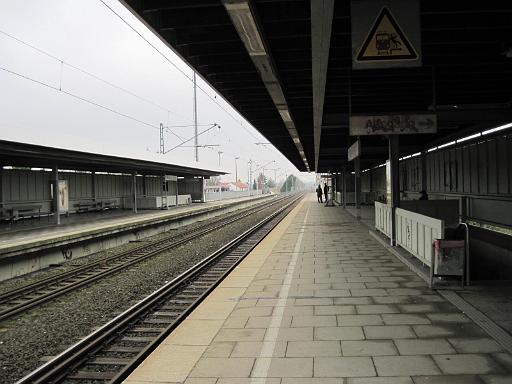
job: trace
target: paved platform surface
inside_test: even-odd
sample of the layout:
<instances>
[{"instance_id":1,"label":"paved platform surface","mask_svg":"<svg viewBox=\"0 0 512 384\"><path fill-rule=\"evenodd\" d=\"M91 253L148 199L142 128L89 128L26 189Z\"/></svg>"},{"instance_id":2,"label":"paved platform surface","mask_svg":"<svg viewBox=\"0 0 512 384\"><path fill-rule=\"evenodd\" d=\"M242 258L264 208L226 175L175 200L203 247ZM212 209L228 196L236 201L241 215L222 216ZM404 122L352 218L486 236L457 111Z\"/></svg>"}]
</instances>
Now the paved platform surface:
<instances>
[{"instance_id":1,"label":"paved platform surface","mask_svg":"<svg viewBox=\"0 0 512 384\"><path fill-rule=\"evenodd\" d=\"M248 201L257 198L256 196L241 198L194 204L190 205L175 207L166 210L150 211L142 210L137 213L117 210L110 212L101 212L78 214L74 214L68 219L63 217L63 224L59 226L53 225L48 225L48 218L32 219L30 225L26 224L16 231L16 223L11 226L14 230L8 230L0 231L0 254L13 249L42 242L49 241L92 233L100 233L107 230L129 226L134 226L150 222L158 221L191 213L213 209L222 205L229 205L237 202Z\"/></svg>"},{"instance_id":2,"label":"paved platform surface","mask_svg":"<svg viewBox=\"0 0 512 384\"><path fill-rule=\"evenodd\" d=\"M317 384L441 384L512 383L512 357L468 318L434 291L430 290L425 283L371 237L366 228L356 223L351 215L339 207L324 207L311 195L302 202L158 348L125 382L131 384L154 383L219 384Z\"/></svg>"}]
</instances>

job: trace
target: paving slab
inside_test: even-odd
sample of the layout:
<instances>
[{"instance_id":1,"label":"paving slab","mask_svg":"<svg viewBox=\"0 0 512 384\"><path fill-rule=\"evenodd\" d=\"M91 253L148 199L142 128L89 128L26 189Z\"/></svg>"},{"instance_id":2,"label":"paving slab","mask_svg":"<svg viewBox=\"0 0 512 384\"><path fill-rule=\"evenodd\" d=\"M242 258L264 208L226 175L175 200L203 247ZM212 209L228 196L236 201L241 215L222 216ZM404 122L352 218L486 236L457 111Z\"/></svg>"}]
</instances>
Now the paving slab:
<instances>
[{"instance_id":1,"label":"paving slab","mask_svg":"<svg viewBox=\"0 0 512 384\"><path fill-rule=\"evenodd\" d=\"M425 355L444 354L455 353L455 350L446 339L400 339L394 341L401 355Z\"/></svg>"},{"instance_id":2,"label":"paving slab","mask_svg":"<svg viewBox=\"0 0 512 384\"><path fill-rule=\"evenodd\" d=\"M363 326L364 333L367 339L395 339L412 338L416 338L416 334L410 326L404 325L395 325L391 326L385 325L378 326Z\"/></svg>"},{"instance_id":3,"label":"paving slab","mask_svg":"<svg viewBox=\"0 0 512 384\"><path fill-rule=\"evenodd\" d=\"M314 373L314 377L360 377L375 376L375 370L371 358L367 357L320 357L315 358Z\"/></svg>"},{"instance_id":4,"label":"paving slab","mask_svg":"<svg viewBox=\"0 0 512 384\"><path fill-rule=\"evenodd\" d=\"M378 356L373 358L376 369L379 376L408 376L431 375L439 375L441 372L434 361L430 356Z\"/></svg>"},{"instance_id":5,"label":"paving slab","mask_svg":"<svg viewBox=\"0 0 512 384\"><path fill-rule=\"evenodd\" d=\"M448 355L435 355L433 357L437 364L445 374L482 374L505 373L505 371L490 355L484 354L452 354Z\"/></svg>"}]
</instances>

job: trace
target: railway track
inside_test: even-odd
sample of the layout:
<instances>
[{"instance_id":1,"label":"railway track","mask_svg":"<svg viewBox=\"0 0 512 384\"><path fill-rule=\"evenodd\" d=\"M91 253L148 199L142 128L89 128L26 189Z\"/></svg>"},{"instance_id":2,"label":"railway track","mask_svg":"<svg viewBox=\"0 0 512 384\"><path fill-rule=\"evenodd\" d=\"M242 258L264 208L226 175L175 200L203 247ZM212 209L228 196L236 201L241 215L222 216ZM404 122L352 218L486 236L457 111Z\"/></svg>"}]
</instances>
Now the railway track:
<instances>
[{"instance_id":1,"label":"railway track","mask_svg":"<svg viewBox=\"0 0 512 384\"><path fill-rule=\"evenodd\" d=\"M20 380L16 384L93 382L98 383L121 383L181 322L238 264L288 213L303 196L299 196L224 246L148 296L79 342Z\"/></svg>"},{"instance_id":2,"label":"railway track","mask_svg":"<svg viewBox=\"0 0 512 384\"><path fill-rule=\"evenodd\" d=\"M141 246L112 255L108 257L34 283L0 295L0 321L7 319L70 292L116 273L154 256L205 235L257 212L279 203L289 197L283 197L251 207L241 212L237 212L212 224L179 234L172 234L162 239L146 242Z\"/></svg>"}]
</instances>

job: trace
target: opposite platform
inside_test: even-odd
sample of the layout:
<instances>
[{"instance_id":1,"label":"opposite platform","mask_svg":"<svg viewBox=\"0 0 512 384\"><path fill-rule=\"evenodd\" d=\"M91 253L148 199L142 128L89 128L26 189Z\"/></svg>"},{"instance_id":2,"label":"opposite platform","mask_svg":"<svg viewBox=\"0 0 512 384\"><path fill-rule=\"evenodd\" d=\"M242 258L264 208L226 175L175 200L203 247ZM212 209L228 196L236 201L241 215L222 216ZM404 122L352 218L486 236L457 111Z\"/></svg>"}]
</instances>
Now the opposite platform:
<instances>
[{"instance_id":1,"label":"opposite platform","mask_svg":"<svg viewBox=\"0 0 512 384\"><path fill-rule=\"evenodd\" d=\"M430 290L425 283L371 237L365 227L359 225L350 214L338 207L324 207L310 194L274 230L158 348L125 382L131 384L154 383L221 384L249 383L294 384L316 383L321 384L379 384L512 383L512 356L506 352L467 317L434 291Z\"/></svg>"},{"instance_id":2,"label":"opposite platform","mask_svg":"<svg viewBox=\"0 0 512 384\"><path fill-rule=\"evenodd\" d=\"M74 259L153 235L191 223L196 220L209 218L251 205L272 195L262 195L235 199L225 200L175 207L168 210L150 211L143 211L137 214L127 214L116 212L107 212L82 214L73 214L74 218L67 224L29 228L19 231L5 232L0 235L0 281L47 267L52 264L57 264L70 259Z\"/></svg>"}]
</instances>

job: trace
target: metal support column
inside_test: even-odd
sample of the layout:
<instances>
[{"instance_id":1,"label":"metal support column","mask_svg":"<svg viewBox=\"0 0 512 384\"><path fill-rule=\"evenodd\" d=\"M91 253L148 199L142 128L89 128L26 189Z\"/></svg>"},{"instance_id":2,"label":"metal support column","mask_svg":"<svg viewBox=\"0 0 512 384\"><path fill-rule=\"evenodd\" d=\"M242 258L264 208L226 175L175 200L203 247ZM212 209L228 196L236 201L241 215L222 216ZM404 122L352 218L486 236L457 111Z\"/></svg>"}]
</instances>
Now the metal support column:
<instances>
[{"instance_id":1,"label":"metal support column","mask_svg":"<svg viewBox=\"0 0 512 384\"><path fill-rule=\"evenodd\" d=\"M342 172L342 204L343 208L346 208L346 168L344 168Z\"/></svg>"},{"instance_id":2,"label":"metal support column","mask_svg":"<svg viewBox=\"0 0 512 384\"><path fill-rule=\"evenodd\" d=\"M4 204L4 200L3 185L3 176L4 174L3 167L0 163L0 208L3 208Z\"/></svg>"},{"instance_id":3,"label":"metal support column","mask_svg":"<svg viewBox=\"0 0 512 384\"><path fill-rule=\"evenodd\" d=\"M168 209L168 182L167 182L165 173L164 172L162 185L163 187L163 193L164 197L162 199L162 209Z\"/></svg>"},{"instance_id":4,"label":"metal support column","mask_svg":"<svg viewBox=\"0 0 512 384\"><path fill-rule=\"evenodd\" d=\"M55 223L60 226L60 215L59 194L59 182L58 167L56 164L53 169L53 199L54 205Z\"/></svg>"},{"instance_id":5,"label":"metal support column","mask_svg":"<svg viewBox=\"0 0 512 384\"><path fill-rule=\"evenodd\" d=\"M91 173L91 192L92 200L95 201L96 201L97 192L96 189L96 173L97 172L93 171Z\"/></svg>"},{"instance_id":6,"label":"metal support column","mask_svg":"<svg viewBox=\"0 0 512 384\"><path fill-rule=\"evenodd\" d=\"M178 207L179 189L179 180L177 175L176 178L176 203L176 207Z\"/></svg>"},{"instance_id":7,"label":"metal support column","mask_svg":"<svg viewBox=\"0 0 512 384\"><path fill-rule=\"evenodd\" d=\"M136 173L135 171L132 175L132 188L133 206L133 212L136 213L138 212L137 207L137 197L136 178Z\"/></svg>"},{"instance_id":8,"label":"metal support column","mask_svg":"<svg viewBox=\"0 0 512 384\"><path fill-rule=\"evenodd\" d=\"M141 186L143 186L143 190L142 194L145 198L147 195L147 188L146 181L147 183L146 175L143 175L142 178L143 185Z\"/></svg>"},{"instance_id":9,"label":"metal support column","mask_svg":"<svg viewBox=\"0 0 512 384\"><path fill-rule=\"evenodd\" d=\"M391 245L396 245L396 230L395 213L395 209L400 206L399 173L399 135L389 135L389 150L390 170L391 192L391 201L387 204L391 203L392 213L392 230Z\"/></svg>"},{"instance_id":10,"label":"metal support column","mask_svg":"<svg viewBox=\"0 0 512 384\"><path fill-rule=\"evenodd\" d=\"M202 194L201 201L202 203L206 202L205 187L205 181L204 176L201 176L201 182Z\"/></svg>"},{"instance_id":11,"label":"metal support column","mask_svg":"<svg viewBox=\"0 0 512 384\"><path fill-rule=\"evenodd\" d=\"M360 156L358 156L358 157L354 159L355 177L355 181L354 179L355 185L355 191L354 196L356 212L356 217L359 221L361 218L361 173L360 160Z\"/></svg>"}]
</instances>

